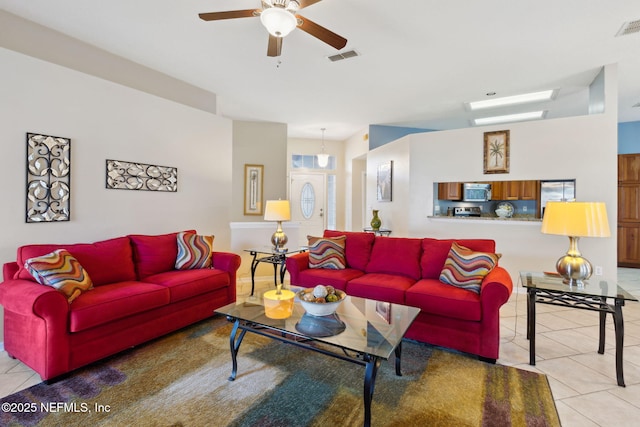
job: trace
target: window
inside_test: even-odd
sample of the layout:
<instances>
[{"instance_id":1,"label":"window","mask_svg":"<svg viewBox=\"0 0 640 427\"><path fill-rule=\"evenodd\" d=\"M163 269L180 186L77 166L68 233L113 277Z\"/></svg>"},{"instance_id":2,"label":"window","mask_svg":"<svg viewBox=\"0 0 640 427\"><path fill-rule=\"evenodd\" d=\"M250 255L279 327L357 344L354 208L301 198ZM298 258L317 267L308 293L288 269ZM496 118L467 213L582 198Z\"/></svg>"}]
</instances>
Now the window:
<instances>
[{"instance_id":1,"label":"window","mask_svg":"<svg viewBox=\"0 0 640 427\"><path fill-rule=\"evenodd\" d=\"M327 229L335 230L337 226L336 216L337 218L336 207L336 186L336 175L327 175Z\"/></svg>"},{"instance_id":2,"label":"window","mask_svg":"<svg viewBox=\"0 0 640 427\"><path fill-rule=\"evenodd\" d=\"M318 165L317 159L317 155L305 155L294 154L292 157L292 161L291 165L292 169L308 169L331 170L336 170L336 161L335 156L329 156L329 161L327 166L323 168Z\"/></svg>"}]
</instances>

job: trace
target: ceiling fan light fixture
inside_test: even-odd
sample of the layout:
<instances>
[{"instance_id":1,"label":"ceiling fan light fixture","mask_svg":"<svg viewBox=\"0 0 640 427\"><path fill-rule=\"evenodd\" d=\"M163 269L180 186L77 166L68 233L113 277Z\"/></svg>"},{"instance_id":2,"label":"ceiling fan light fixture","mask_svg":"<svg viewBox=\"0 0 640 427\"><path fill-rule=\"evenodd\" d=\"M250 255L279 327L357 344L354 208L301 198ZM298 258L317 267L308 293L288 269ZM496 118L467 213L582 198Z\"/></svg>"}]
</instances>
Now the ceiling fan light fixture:
<instances>
[{"instance_id":1,"label":"ceiling fan light fixture","mask_svg":"<svg viewBox=\"0 0 640 427\"><path fill-rule=\"evenodd\" d=\"M276 37L284 37L297 27L297 20L293 13L290 12L284 8L276 5L276 6L263 10L260 15L261 22L270 34Z\"/></svg>"}]
</instances>

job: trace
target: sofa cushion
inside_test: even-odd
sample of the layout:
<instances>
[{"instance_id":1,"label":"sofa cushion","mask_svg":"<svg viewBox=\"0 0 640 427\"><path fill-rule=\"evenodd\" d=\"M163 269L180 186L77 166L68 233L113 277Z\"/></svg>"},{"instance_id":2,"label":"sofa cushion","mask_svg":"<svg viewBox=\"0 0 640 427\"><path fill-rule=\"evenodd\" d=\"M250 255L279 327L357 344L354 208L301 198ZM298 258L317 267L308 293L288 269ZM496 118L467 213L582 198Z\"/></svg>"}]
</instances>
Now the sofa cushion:
<instances>
[{"instance_id":1,"label":"sofa cushion","mask_svg":"<svg viewBox=\"0 0 640 427\"><path fill-rule=\"evenodd\" d=\"M404 276L380 273L370 273L359 277L348 282L346 291L348 295L401 304L405 304L405 292L415 283L414 279Z\"/></svg>"},{"instance_id":2,"label":"sofa cushion","mask_svg":"<svg viewBox=\"0 0 640 427\"><path fill-rule=\"evenodd\" d=\"M329 230L325 230L324 237L333 237L346 236L345 246L346 264L347 267L365 271L368 262L370 258L371 250L374 241L375 235L371 233L359 232L345 232Z\"/></svg>"},{"instance_id":3,"label":"sofa cushion","mask_svg":"<svg viewBox=\"0 0 640 427\"><path fill-rule=\"evenodd\" d=\"M24 268L25 260L47 254L57 249L66 249L80 263L90 276L94 286L96 286L123 281L135 280L136 276L133 261L131 245L128 237L120 237L93 243L67 244L44 244L26 245L18 248L16 260L20 268L14 277L20 279L34 280L33 276Z\"/></svg>"},{"instance_id":4,"label":"sofa cushion","mask_svg":"<svg viewBox=\"0 0 640 427\"><path fill-rule=\"evenodd\" d=\"M319 237L307 236L308 240L309 260L309 268L322 268L338 270L346 268L345 247L346 236L332 237L323 238Z\"/></svg>"},{"instance_id":5,"label":"sofa cushion","mask_svg":"<svg viewBox=\"0 0 640 427\"><path fill-rule=\"evenodd\" d=\"M480 286L485 276L497 265L500 255L486 252L476 252L469 249L454 242L451 248L439 278L444 283L462 288L473 292L480 293Z\"/></svg>"},{"instance_id":6,"label":"sofa cushion","mask_svg":"<svg viewBox=\"0 0 640 427\"><path fill-rule=\"evenodd\" d=\"M347 282L363 275L364 273L360 270L348 268L342 270L320 269L307 269L300 271L298 281L295 286L310 287L314 287L319 284L328 285L340 290L346 291Z\"/></svg>"},{"instance_id":7,"label":"sofa cushion","mask_svg":"<svg viewBox=\"0 0 640 427\"><path fill-rule=\"evenodd\" d=\"M161 235L129 235L133 249L133 257L138 279L141 280L151 275L174 270L175 262L177 258L178 249L177 240L177 232ZM196 230L186 230L185 232L195 234Z\"/></svg>"},{"instance_id":8,"label":"sofa cushion","mask_svg":"<svg viewBox=\"0 0 640 427\"><path fill-rule=\"evenodd\" d=\"M377 237L374 243L369 262L366 268L366 273L376 273L397 274L409 277L417 280L421 278L420 261L421 245L422 239L405 238Z\"/></svg>"},{"instance_id":9,"label":"sofa cushion","mask_svg":"<svg viewBox=\"0 0 640 427\"><path fill-rule=\"evenodd\" d=\"M448 255L454 241L459 243L459 244L475 251L484 252L495 252L495 241L488 239L441 239L426 238L422 240L422 254L420 262L422 273L422 278L434 279L438 279Z\"/></svg>"},{"instance_id":10,"label":"sofa cushion","mask_svg":"<svg viewBox=\"0 0 640 427\"><path fill-rule=\"evenodd\" d=\"M168 289L170 293L170 302L172 303L186 299L229 286L230 282L229 274L225 271L217 269L194 269L182 271L175 270L146 277L143 281L159 285Z\"/></svg>"},{"instance_id":11,"label":"sofa cushion","mask_svg":"<svg viewBox=\"0 0 640 427\"><path fill-rule=\"evenodd\" d=\"M49 254L38 257L28 259L25 263L25 267L36 280L40 284L52 287L60 291L67 297L69 304L83 292L94 287L89 275L75 258L66 249L58 249Z\"/></svg>"},{"instance_id":12,"label":"sofa cushion","mask_svg":"<svg viewBox=\"0 0 640 427\"><path fill-rule=\"evenodd\" d=\"M407 290L405 295L406 299L405 304L420 308L423 312L446 317L451 318L469 321L480 321L482 318L481 300L480 295L472 292L443 283L436 279L422 279L417 282Z\"/></svg>"},{"instance_id":13,"label":"sofa cushion","mask_svg":"<svg viewBox=\"0 0 640 427\"><path fill-rule=\"evenodd\" d=\"M168 304L170 299L169 290L161 286L154 284L132 281L111 284L97 287L90 292L85 293L71 305L70 320L70 332L78 332L152 309Z\"/></svg>"},{"instance_id":14,"label":"sofa cushion","mask_svg":"<svg viewBox=\"0 0 640 427\"><path fill-rule=\"evenodd\" d=\"M178 253L175 263L175 268L179 270L199 269L210 268L212 264L212 260L214 236L205 236L193 233L181 232L177 234Z\"/></svg>"}]
</instances>

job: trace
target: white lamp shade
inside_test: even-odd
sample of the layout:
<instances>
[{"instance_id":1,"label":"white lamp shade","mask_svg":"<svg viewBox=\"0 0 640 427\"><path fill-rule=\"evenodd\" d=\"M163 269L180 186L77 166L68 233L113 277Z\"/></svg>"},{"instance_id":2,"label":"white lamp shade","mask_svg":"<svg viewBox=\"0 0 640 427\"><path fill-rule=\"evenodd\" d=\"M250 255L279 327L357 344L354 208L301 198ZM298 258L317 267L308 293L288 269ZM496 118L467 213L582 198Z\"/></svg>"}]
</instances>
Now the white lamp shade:
<instances>
[{"instance_id":1,"label":"white lamp shade","mask_svg":"<svg viewBox=\"0 0 640 427\"><path fill-rule=\"evenodd\" d=\"M542 225L541 232L547 234L552 234L579 237L610 237L610 231L605 203L599 202L567 202L549 201L546 205Z\"/></svg>"},{"instance_id":2,"label":"white lamp shade","mask_svg":"<svg viewBox=\"0 0 640 427\"><path fill-rule=\"evenodd\" d=\"M269 221L289 221L291 218L290 208L290 204L288 200L267 200L266 203L264 220Z\"/></svg>"},{"instance_id":3,"label":"white lamp shade","mask_svg":"<svg viewBox=\"0 0 640 427\"><path fill-rule=\"evenodd\" d=\"M263 10L260 15L261 22L270 34L276 37L284 37L297 27L297 18L290 12L281 7L274 7L276 6Z\"/></svg>"}]
</instances>

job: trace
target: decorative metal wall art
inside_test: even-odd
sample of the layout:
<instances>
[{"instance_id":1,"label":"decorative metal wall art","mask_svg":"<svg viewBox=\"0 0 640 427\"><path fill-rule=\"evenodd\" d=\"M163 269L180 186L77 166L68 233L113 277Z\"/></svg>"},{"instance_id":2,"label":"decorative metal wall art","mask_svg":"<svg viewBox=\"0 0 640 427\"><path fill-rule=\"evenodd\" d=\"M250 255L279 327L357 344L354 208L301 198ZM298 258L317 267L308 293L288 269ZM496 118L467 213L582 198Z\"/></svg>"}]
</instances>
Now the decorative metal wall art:
<instances>
[{"instance_id":1,"label":"decorative metal wall art","mask_svg":"<svg viewBox=\"0 0 640 427\"><path fill-rule=\"evenodd\" d=\"M107 159L106 162L106 189L142 190L151 191L177 192L177 168L173 167L161 166Z\"/></svg>"},{"instance_id":2,"label":"decorative metal wall art","mask_svg":"<svg viewBox=\"0 0 640 427\"><path fill-rule=\"evenodd\" d=\"M32 223L70 221L70 180L71 170L70 166L71 158L71 139L31 133L27 133L27 160L26 183L26 223Z\"/></svg>"}]
</instances>

